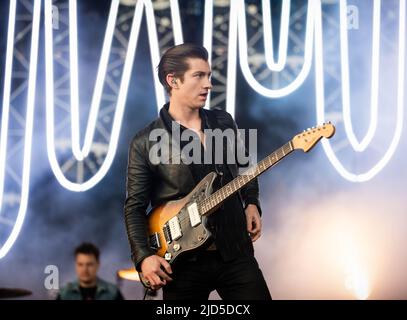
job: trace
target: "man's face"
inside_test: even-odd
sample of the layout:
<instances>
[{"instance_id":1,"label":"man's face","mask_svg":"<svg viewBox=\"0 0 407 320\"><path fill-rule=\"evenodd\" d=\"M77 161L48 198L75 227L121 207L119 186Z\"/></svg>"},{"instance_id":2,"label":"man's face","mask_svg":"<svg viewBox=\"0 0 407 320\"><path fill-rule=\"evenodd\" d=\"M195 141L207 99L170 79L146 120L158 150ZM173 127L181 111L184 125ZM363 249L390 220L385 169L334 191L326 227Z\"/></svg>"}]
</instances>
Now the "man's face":
<instances>
[{"instance_id":1,"label":"man's face","mask_svg":"<svg viewBox=\"0 0 407 320\"><path fill-rule=\"evenodd\" d=\"M209 91L212 87L210 79L211 74L211 70L209 65L207 61L197 58L190 58L186 60L190 68L184 73L184 77L183 81L177 80L177 88L172 90L172 94L175 99L180 103L189 107L196 108L200 108L204 106L208 95Z\"/></svg>"},{"instance_id":2,"label":"man's face","mask_svg":"<svg viewBox=\"0 0 407 320\"><path fill-rule=\"evenodd\" d=\"M98 268L99 268L99 263L96 259L96 257L92 254L86 254L78 253L76 256L76 261L75 263L77 276L80 282L85 284L94 282L96 280Z\"/></svg>"}]
</instances>

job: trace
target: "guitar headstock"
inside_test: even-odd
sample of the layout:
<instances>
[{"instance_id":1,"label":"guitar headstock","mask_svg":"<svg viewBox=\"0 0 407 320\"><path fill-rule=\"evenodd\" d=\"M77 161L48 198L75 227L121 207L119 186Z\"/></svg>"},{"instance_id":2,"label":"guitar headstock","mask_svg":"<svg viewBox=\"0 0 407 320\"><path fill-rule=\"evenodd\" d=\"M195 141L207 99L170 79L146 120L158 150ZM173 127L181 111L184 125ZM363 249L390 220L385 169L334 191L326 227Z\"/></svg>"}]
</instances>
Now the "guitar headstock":
<instances>
[{"instance_id":1,"label":"guitar headstock","mask_svg":"<svg viewBox=\"0 0 407 320\"><path fill-rule=\"evenodd\" d=\"M305 153L311 150L321 138L325 137L326 138L330 138L334 135L335 131L335 127L329 122L319 126L315 127L305 130L301 133L296 135L291 141L293 145L294 149L302 149Z\"/></svg>"}]
</instances>

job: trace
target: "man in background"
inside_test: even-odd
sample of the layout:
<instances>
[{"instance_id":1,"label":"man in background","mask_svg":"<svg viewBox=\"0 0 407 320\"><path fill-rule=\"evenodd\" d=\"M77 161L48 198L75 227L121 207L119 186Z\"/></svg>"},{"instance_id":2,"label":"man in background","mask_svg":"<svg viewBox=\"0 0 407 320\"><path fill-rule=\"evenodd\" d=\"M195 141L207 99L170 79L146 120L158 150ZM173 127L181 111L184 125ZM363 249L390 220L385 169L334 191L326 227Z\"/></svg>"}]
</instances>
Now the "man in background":
<instances>
[{"instance_id":1,"label":"man in background","mask_svg":"<svg viewBox=\"0 0 407 320\"><path fill-rule=\"evenodd\" d=\"M97 275L100 265L99 257L100 253L99 249L92 243L82 243L74 250L75 260L75 268L77 276L77 280L69 283L61 289L57 298L59 300L123 300L123 296L117 286L101 279Z\"/></svg>"}]
</instances>

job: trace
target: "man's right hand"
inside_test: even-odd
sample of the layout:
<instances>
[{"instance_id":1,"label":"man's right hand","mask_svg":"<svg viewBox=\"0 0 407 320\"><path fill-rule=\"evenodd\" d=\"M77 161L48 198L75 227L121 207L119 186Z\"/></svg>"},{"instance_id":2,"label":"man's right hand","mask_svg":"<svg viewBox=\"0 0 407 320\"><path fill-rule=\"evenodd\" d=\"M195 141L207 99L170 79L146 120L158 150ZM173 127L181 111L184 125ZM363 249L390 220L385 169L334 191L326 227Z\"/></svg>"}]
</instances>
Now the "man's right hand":
<instances>
[{"instance_id":1,"label":"man's right hand","mask_svg":"<svg viewBox=\"0 0 407 320\"><path fill-rule=\"evenodd\" d=\"M165 259L157 255L151 255L143 260L141 264L141 270L145 279L149 282L153 290L158 290L163 286L167 284L167 281L172 281L172 278L167 274L172 274L171 266Z\"/></svg>"}]
</instances>

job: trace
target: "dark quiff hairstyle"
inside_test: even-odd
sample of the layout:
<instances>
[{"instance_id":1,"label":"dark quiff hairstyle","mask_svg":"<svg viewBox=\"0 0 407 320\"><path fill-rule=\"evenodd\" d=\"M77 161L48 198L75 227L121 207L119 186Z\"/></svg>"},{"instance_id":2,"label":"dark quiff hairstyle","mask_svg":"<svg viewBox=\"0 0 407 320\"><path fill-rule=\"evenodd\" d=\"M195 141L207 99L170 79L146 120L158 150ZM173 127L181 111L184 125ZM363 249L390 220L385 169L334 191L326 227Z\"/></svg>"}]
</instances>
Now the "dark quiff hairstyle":
<instances>
[{"instance_id":1,"label":"dark quiff hairstyle","mask_svg":"<svg viewBox=\"0 0 407 320\"><path fill-rule=\"evenodd\" d=\"M100 251L99 250L94 244L86 242L84 242L77 247L75 248L74 255L75 257L79 254L94 255L97 261L99 262Z\"/></svg>"},{"instance_id":2,"label":"dark quiff hairstyle","mask_svg":"<svg viewBox=\"0 0 407 320\"><path fill-rule=\"evenodd\" d=\"M183 82L183 76L189 68L187 61L188 58L198 58L203 60L208 61L208 54L207 50L203 47L195 44L186 43L178 45L172 47L167 50L162 57L158 66L158 75L160 82L165 88L168 94L171 94L171 86L167 82L165 77L169 74L173 74L175 78L179 78Z\"/></svg>"}]
</instances>

